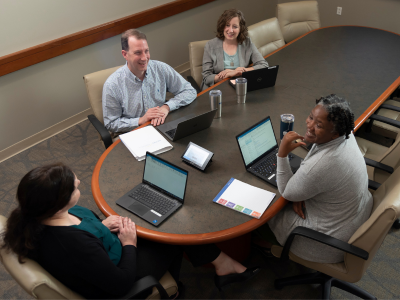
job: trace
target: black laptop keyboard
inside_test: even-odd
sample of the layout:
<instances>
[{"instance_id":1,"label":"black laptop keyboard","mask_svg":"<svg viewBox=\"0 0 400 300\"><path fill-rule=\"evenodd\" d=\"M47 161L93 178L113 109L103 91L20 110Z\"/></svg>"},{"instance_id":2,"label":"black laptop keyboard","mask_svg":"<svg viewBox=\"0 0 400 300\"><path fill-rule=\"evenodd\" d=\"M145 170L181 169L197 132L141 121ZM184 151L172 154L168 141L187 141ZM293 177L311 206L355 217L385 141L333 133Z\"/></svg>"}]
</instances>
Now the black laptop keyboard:
<instances>
[{"instance_id":1,"label":"black laptop keyboard","mask_svg":"<svg viewBox=\"0 0 400 300\"><path fill-rule=\"evenodd\" d=\"M172 129L168 131L165 132L165 135L166 133L169 137L174 138L176 130L178 129L175 128L173 129Z\"/></svg>"},{"instance_id":2,"label":"black laptop keyboard","mask_svg":"<svg viewBox=\"0 0 400 300\"><path fill-rule=\"evenodd\" d=\"M277 166L277 157L278 149L274 150L276 151L271 152L271 154L254 167L254 171L268 178L270 174L275 173ZM288 156L290 161L293 157L290 153Z\"/></svg>"},{"instance_id":3,"label":"black laptop keyboard","mask_svg":"<svg viewBox=\"0 0 400 300\"><path fill-rule=\"evenodd\" d=\"M129 195L129 196L134 199L144 204L162 215L166 214L168 211L176 205L174 201L167 199L166 197L143 186L140 186L139 188L134 191L135 192Z\"/></svg>"}]
</instances>

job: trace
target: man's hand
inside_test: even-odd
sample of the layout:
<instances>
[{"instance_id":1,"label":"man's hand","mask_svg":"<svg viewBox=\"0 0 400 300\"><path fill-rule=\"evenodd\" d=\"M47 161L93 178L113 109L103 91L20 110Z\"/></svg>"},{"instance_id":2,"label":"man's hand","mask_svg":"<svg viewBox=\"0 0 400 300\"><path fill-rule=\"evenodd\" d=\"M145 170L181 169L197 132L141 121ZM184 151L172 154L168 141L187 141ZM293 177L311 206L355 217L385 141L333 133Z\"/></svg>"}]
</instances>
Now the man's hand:
<instances>
[{"instance_id":1,"label":"man's hand","mask_svg":"<svg viewBox=\"0 0 400 300\"><path fill-rule=\"evenodd\" d=\"M113 215L108 217L104 220L102 222L110 231L115 233L119 231L120 219L122 217L114 215Z\"/></svg>"},{"instance_id":2,"label":"man's hand","mask_svg":"<svg viewBox=\"0 0 400 300\"><path fill-rule=\"evenodd\" d=\"M304 137L293 131L289 131L291 132L286 133L283 138L280 145L278 153L279 158L280 157L285 157L292 151L296 148L302 145L307 145L303 142L294 143L295 140L299 139L304 140Z\"/></svg>"},{"instance_id":3,"label":"man's hand","mask_svg":"<svg viewBox=\"0 0 400 300\"><path fill-rule=\"evenodd\" d=\"M305 214L304 216L303 208L305 208L305 202L303 201L299 202L292 202L293 208L293 209L297 215L298 214L301 218L305 219Z\"/></svg>"},{"instance_id":4,"label":"man's hand","mask_svg":"<svg viewBox=\"0 0 400 300\"><path fill-rule=\"evenodd\" d=\"M165 119L167 116L170 110L169 106L165 104L160 108L160 112L163 114L162 117L152 119L151 122L151 123L153 126L157 126L164 123Z\"/></svg>"},{"instance_id":5,"label":"man's hand","mask_svg":"<svg viewBox=\"0 0 400 300\"><path fill-rule=\"evenodd\" d=\"M161 109L159 106L152 108L148 109L144 116L143 115L140 119L139 117L139 125L141 125L149 121L152 121L153 119L162 118L164 114Z\"/></svg>"}]
</instances>

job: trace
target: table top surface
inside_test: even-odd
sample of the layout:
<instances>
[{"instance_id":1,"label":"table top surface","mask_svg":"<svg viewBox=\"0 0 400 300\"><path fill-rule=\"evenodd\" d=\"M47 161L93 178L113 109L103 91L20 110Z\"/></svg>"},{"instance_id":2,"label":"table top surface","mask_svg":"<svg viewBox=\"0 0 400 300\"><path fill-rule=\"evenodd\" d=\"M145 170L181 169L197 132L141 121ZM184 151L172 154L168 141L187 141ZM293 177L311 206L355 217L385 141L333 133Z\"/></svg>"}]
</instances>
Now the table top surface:
<instances>
[{"instance_id":1,"label":"table top surface","mask_svg":"<svg viewBox=\"0 0 400 300\"><path fill-rule=\"evenodd\" d=\"M96 202L106 215L116 213L122 216L129 216L138 226L139 236L163 242L187 244L193 244L223 241L240 235L250 231L265 223L284 206L286 202L275 187L246 172L237 144L235 136L267 116L271 118L277 140L279 141L280 114L291 113L295 116L294 130L301 134L305 133L305 121L317 98L333 93L343 96L350 101L355 117L359 117L390 88L399 76L400 58L398 51L400 47L400 36L392 33L372 28L347 26L322 28L309 33L266 58L270 66L280 65L275 87L249 92L245 104L237 104L235 91L226 81L214 87L222 91L222 118L214 120L210 128L171 143L174 149L159 155L159 156L189 171L185 201L183 207L157 228L117 205L116 200L142 181L144 161L138 162L121 142L115 143L104 153L96 166L92 181L92 190ZM259 220L211 202L231 177L263 189L276 193L275 201ZM204 173L182 162L181 156L190 141L214 152L213 162ZM201 114L210 110L208 91L199 95L193 103L169 114L167 122L191 113ZM296 149L294 153L304 157L307 153L302 149Z\"/></svg>"}]
</instances>

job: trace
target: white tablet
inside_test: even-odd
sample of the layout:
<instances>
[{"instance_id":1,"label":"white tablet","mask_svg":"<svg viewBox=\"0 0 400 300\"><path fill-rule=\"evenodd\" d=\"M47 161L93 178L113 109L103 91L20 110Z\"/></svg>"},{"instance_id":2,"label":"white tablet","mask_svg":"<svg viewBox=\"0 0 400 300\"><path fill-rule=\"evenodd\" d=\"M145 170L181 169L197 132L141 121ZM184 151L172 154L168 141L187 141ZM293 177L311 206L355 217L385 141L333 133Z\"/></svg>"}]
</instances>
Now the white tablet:
<instances>
[{"instance_id":1,"label":"white tablet","mask_svg":"<svg viewBox=\"0 0 400 300\"><path fill-rule=\"evenodd\" d=\"M211 152L191 142L190 142L183 155L182 156L183 161L203 171L205 170L211 159L214 154Z\"/></svg>"}]
</instances>

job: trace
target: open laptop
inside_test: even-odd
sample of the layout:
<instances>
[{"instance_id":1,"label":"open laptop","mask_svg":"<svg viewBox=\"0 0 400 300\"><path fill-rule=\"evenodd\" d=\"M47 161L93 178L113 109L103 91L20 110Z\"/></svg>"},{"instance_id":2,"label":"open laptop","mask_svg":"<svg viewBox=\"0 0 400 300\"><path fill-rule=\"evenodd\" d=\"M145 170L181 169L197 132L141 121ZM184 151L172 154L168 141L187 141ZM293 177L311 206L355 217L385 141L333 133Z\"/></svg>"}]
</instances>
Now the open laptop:
<instances>
[{"instance_id":1,"label":"open laptop","mask_svg":"<svg viewBox=\"0 0 400 300\"><path fill-rule=\"evenodd\" d=\"M188 171L174 165L148 152L147 151L142 182L116 201L116 204L128 210L155 226L158 226L183 205L187 182L188 175Z\"/></svg>"},{"instance_id":2,"label":"open laptop","mask_svg":"<svg viewBox=\"0 0 400 300\"><path fill-rule=\"evenodd\" d=\"M250 71L242 73L242 77L247 79L247 92L250 92L256 90L270 87L274 86L276 81L279 65L274 66ZM233 80L229 80L230 85L235 88L236 82L234 78Z\"/></svg>"},{"instance_id":3,"label":"open laptop","mask_svg":"<svg viewBox=\"0 0 400 300\"><path fill-rule=\"evenodd\" d=\"M275 136L270 117L267 117L238 135L236 137L246 170L267 182L277 187L276 178L276 165L277 159L276 155L278 152L279 147ZM292 170L295 173L298 169L303 159L294 154L290 153L288 156Z\"/></svg>"},{"instance_id":4,"label":"open laptop","mask_svg":"<svg viewBox=\"0 0 400 300\"><path fill-rule=\"evenodd\" d=\"M191 114L170 122L155 127L168 138L173 141L175 141L182 138L202 130L206 129L210 127L216 113L217 109L215 109L203 114L195 116L194 114Z\"/></svg>"}]
</instances>

